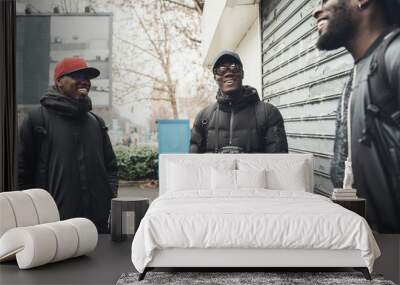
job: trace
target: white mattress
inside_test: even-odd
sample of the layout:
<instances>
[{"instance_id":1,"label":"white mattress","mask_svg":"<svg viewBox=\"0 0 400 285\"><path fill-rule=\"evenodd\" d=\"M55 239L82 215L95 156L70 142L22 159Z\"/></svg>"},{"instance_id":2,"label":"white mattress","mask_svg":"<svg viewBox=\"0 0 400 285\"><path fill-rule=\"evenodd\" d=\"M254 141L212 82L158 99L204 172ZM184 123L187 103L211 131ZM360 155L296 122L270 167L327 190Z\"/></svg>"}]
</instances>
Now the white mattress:
<instances>
[{"instance_id":1,"label":"white mattress","mask_svg":"<svg viewBox=\"0 0 400 285\"><path fill-rule=\"evenodd\" d=\"M360 250L361 255L370 271L372 271L374 260L381 254L366 220L358 215L332 202L328 198L307 192L283 191L259 189L249 189L228 193L223 191L218 197L204 195L200 196L196 191L174 192L164 194L153 202L142 221L134 238L132 246L132 262L140 273L152 259L156 249L179 248L247 248L294 249L333 249Z\"/></svg>"}]
</instances>

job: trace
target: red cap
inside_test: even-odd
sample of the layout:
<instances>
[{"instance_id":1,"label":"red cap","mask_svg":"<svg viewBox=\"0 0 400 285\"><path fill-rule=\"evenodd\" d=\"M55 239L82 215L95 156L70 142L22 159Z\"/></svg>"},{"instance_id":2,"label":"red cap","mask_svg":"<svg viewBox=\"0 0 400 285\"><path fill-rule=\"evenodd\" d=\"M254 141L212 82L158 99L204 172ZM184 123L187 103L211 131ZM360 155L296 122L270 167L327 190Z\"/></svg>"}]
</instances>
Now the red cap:
<instances>
[{"instance_id":1,"label":"red cap","mask_svg":"<svg viewBox=\"0 0 400 285\"><path fill-rule=\"evenodd\" d=\"M97 77L100 73L101 72L97 69L92 67L87 67L87 63L84 59L77 57L68 57L70 58L65 58L58 62L55 68L54 75L54 81L56 81L62 76L73 72L80 71L81 71L86 74L88 79L92 79Z\"/></svg>"}]
</instances>

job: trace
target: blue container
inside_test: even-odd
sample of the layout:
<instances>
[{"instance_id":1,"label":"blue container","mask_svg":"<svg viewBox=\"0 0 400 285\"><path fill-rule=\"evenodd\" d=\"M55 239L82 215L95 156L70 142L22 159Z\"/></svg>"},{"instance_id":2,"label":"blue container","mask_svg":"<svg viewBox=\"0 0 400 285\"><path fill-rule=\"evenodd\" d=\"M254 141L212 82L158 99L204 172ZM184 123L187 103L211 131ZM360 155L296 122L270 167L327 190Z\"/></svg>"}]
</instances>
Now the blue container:
<instances>
[{"instance_id":1,"label":"blue container","mask_svg":"<svg viewBox=\"0 0 400 285\"><path fill-rule=\"evenodd\" d=\"M189 153L190 139L190 127L189 120L157 120L157 127L158 149L158 154L167 153Z\"/></svg>"}]
</instances>

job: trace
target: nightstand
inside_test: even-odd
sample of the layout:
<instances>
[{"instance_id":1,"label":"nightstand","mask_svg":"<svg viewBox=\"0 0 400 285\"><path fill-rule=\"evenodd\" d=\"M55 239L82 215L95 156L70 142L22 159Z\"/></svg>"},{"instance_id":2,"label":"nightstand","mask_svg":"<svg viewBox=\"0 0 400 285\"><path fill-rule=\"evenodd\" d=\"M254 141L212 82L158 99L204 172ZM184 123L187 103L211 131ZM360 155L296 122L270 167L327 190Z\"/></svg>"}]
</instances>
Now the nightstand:
<instances>
[{"instance_id":1,"label":"nightstand","mask_svg":"<svg viewBox=\"0 0 400 285\"><path fill-rule=\"evenodd\" d=\"M338 204L347 209L352 211L365 218L366 216L366 199L361 198L358 198L354 199L331 199L333 202Z\"/></svg>"},{"instance_id":2,"label":"nightstand","mask_svg":"<svg viewBox=\"0 0 400 285\"><path fill-rule=\"evenodd\" d=\"M129 197L120 197L112 199L111 204L111 236L113 241L121 241L125 240L128 236L133 237L137 229L149 206L149 198Z\"/></svg>"}]
</instances>

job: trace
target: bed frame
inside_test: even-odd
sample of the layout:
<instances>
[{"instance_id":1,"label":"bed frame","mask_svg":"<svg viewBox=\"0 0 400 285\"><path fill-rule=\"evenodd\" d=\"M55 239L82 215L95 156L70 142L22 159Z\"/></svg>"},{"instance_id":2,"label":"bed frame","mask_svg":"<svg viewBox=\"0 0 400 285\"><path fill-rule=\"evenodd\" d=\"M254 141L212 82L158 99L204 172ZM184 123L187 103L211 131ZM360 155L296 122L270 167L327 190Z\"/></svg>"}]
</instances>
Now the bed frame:
<instances>
[{"instance_id":1,"label":"bed frame","mask_svg":"<svg viewBox=\"0 0 400 285\"><path fill-rule=\"evenodd\" d=\"M238 269L238 271L244 271L251 268L337 268L349 267L362 272L367 281L372 279L359 250L339 250L317 249L255 249L221 248L217 249L169 248L170 249L155 250L152 261L148 264L143 273L139 274L139 280L143 280L147 272L157 268L227 268ZM200 159L208 162L221 156L225 158L249 157L272 156L276 159L280 156L287 158L288 155L276 154L201 154L203 155L162 154L160 157L160 194L165 193L165 187L167 178L166 171L167 161L181 159L185 156L190 156L190 160L195 160ZM313 186L313 159L312 155L306 154L293 154L290 156L306 160L308 167L308 172L310 184L307 191L312 192Z\"/></svg>"},{"instance_id":2,"label":"bed frame","mask_svg":"<svg viewBox=\"0 0 400 285\"><path fill-rule=\"evenodd\" d=\"M263 268L326 268L349 267L362 272L367 281L372 279L359 250L331 250L309 249L239 249L235 248L219 249L194 249L170 248L172 249L156 250L154 253L153 259L139 276L139 280L143 280L147 272L157 268L234 268L240 271L246 271L246 269Z\"/></svg>"}]
</instances>

